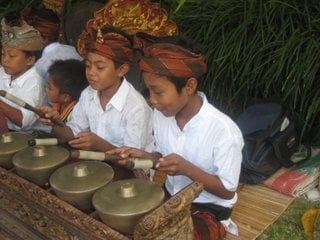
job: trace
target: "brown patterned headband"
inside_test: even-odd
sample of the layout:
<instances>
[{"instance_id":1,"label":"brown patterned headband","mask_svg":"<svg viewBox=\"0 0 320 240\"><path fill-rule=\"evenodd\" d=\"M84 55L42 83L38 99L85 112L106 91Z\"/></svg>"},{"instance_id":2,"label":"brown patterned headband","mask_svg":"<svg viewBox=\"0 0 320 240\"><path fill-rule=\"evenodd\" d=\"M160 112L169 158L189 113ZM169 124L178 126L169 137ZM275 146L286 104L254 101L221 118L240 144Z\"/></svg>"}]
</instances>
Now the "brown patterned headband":
<instances>
[{"instance_id":1,"label":"brown patterned headband","mask_svg":"<svg viewBox=\"0 0 320 240\"><path fill-rule=\"evenodd\" d=\"M140 58L139 63L140 69L143 71L171 77L183 78L187 79L192 77L199 78L206 72L207 66L204 60L203 55L194 53L178 45L173 44L169 43L154 43L150 45L142 48L143 56Z\"/></svg>"},{"instance_id":2,"label":"brown patterned headband","mask_svg":"<svg viewBox=\"0 0 320 240\"><path fill-rule=\"evenodd\" d=\"M111 32L106 33L102 34L100 29L96 29L88 27L86 31L85 29L80 35L78 39L77 48L78 52L84 57L89 52L93 52L103 56L120 63L131 63L133 56L133 52L130 41L125 37L119 33ZM90 22L86 25L90 26Z\"/></svg>"}]
</instances>

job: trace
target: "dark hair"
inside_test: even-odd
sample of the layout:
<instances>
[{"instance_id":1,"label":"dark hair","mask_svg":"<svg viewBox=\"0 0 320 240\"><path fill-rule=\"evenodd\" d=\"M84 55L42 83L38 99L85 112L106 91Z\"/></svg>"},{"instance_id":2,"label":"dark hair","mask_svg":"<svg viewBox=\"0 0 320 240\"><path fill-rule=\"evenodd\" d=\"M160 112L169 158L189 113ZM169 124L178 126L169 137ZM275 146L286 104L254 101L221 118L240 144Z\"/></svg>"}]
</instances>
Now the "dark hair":
<instances>
[{"instance_id":1,"label":"dark hair","mask_svg":"<svg viewBox=\"0 0 320 240\"><path fill-rule=\"evenodd\" d=\"M80 96L82 91L88 84L85 73L85 65L82 61L74 59L69 59L67 60L57 60L49 67L48 72L52 77L54 84L59 90L60 93L65 93L70 95L74 100L78 100Z\"/></svg>"},{"instance_id":2,"label":"dark hair","mask_svg":"<svg viewBox=\"0 0 320 240\"><path fill-rule=\"evenodd\" d=\"M36 61L41 58L42 54L42 50L38 51L31 51L21 50L27 55L25 56L30 57L34 56L36 60L34 61Z\"/></svg>"}]
</instances>

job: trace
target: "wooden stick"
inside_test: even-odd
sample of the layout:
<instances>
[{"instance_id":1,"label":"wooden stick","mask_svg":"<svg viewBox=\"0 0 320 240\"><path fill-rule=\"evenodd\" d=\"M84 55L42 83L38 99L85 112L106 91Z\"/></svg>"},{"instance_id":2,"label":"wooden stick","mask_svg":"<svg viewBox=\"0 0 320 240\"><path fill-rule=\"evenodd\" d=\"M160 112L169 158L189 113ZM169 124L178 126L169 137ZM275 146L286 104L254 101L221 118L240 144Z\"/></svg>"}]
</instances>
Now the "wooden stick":
<instances>
[{"instance_id":1,"label":"wooden stick","mask_svg":"<svg viewBox=\"0 0 320 240\"><path fill-rule=\"evenodd\" d=\"M34 138L36 139L32 139L28 141L28 145L31 146L45 145L50 146L54 145L65 144L66 142L66 141L56 138Z\"/></svg>"},{"instance_id":2,"label":"wooden stick","mask_svg":"<svg viewBox=\"0 0 320 240\"><path fill-rule=\"evenodd\" d=\"M0 96L1 96L22 107L37 114L38 115L42 118L50 119L53 123L59 125L59 126L63 126L65 125L62 120L56 117L54 117L50 118L46 117L45 113L35 108L21 99L3 90L0 90Z\"/></svg>"},{"instance_id":3,"label":"wooden stick","mask_svg":"<svg viewBox=\"0 0 320 240\"><path fill-rule=\"evenodd\" d=\"M83 159L90 160L107 161L116 162L123 159L117 155L107 154L103 152L88 151L82 150L72 150L70 154L72 158ZM151 159L130 158L124 158L129 162L124 166L130 169L150 169L154 167L156 161Z\"/></svg>"}]
</instances>

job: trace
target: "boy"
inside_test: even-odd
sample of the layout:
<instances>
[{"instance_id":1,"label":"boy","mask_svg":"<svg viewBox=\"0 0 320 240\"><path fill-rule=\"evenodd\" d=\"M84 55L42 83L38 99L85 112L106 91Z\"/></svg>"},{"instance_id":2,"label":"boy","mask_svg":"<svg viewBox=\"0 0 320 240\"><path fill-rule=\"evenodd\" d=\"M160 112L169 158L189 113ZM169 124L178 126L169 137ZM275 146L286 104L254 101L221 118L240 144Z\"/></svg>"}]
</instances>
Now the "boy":
<instances>
[{"instance_id":1,"label":"boy","mask_svg":"<svg viewBox=\"0 0 320 240\"><path fill-rule=\"evenodd\" d=\"M35 69L34 64L41 55L43 44L42 37L38 31L25 23L21 26L16 26L12 27L6 24L5 19L2 19L1 25L2 29L2 43L0 75L0 89L5 91L23 100L32 106L43 104L45 103L45 96L41 78ZM18 106L6 99L0 97L0 112L6 117L9 130L13 130L26 131L30 132L37 128L34 113L30 111Z\"/></svg>"},{"instance_id":2,"label":"boy","mask_svg":"<svg viewBox=\"0 0 320 240\"><path fill-rule=\"evenodd\" d=\"M57 60L49 67L48 72L48 85L46 89L48 100L53 103L53 109L59 112L61 120L66 123L71 120L71 112L74 106L79 99L81 92L86 88L88 84L86 78L85 71L85 67L84 63L78 60L74 59L69 59L67 60Z\"/></svg>"},{"instance_id":3,"label":"boy","mask_svg":"<svg viewBox=\"0 0 320 240\"><path fill-rule=\"evenodd\" d=\"M214 215L216 219L222 222L228 231L237 234L237 228L230 219L232 206L237 200L236 190L238 185L242 156L243 139L240 131L235 123L226 115L209 103L202 92L197 91L198 80L206 71L206 65L200 52L181 38L168 37L156 40L152 43L145 42L141 38L143 55L138 63L143 73L144 81L150 92L149 100L154 108L154 115L153 122L156 147L152 153L132 148L121 148L112 150L107 153L120 154L121 158L133 157L151 159L156 161L155 169L168 174L165 187L170 195L175 194L193 181L204 183L204 189L194 201L193 208L197 211L209 212ZM118 164L124 164L127 160L121 160ZM207 232L211 239L218 236L212 236Z\"/></svg>"},{"instance_id":4,"label":"boy","mask_svg":"<svg viewBox=\"0 0 320 240\"><path fill-rule=\"evenodd\" d=\"M129 70L133 52L129 38L122 32L112 28L106 27L101 29L91 22L95 19L87 23L87 28L80 36L78 42L78 51L85 59L86 71L86 75L89 85L82 93L79 101L73 109L71 121L65 126L58 126L53 124L50 120L42 118L42 122L53 126L53 131L58 137L68 141L69 145L74 148L99 151L106 151L116 147L127 145L148 150L151 150L153 144L151 120L152 111L140 93L137 92L124 76ZM47 107L40 107L40 109L46 112L48 117L52 117L57 116L57 112Z\"/></svg>"}]
</instances>

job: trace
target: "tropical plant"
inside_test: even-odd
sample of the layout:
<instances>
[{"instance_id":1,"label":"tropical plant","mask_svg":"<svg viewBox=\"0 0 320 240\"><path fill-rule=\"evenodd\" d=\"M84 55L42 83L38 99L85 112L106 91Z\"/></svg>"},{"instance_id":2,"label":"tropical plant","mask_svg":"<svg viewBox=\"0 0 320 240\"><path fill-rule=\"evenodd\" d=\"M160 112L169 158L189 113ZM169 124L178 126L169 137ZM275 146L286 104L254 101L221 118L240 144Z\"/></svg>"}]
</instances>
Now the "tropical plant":
<instances>
[{"instance_id":1,"label":"tropical plant","mask_svg":"<svg viewBox=\"0 0 320 240\"><path fill-rule=\"evenodd\" d=\"M301 136L305 139L310 139L315 144L320 144L320 57L320 2L315 0L178 0L151 0L155 2L160 2L169 12L172 19L178 24L180 31L203 46L208 65L208 72L201 84L201 88L216 105L231 116L236 116L249 103L256 98L276 98L293 111L300 123ZM0 0L0 18L10 14L17 14L20 9L25 6L41 4L41 0L28 0L10 1ZM87 0L68 0L68 6L80 1L89 1Z\"/></svg>"},{"instance_id":2,"label":"tropical plant","mask_svg":"<svg viewBox=\"0 0 320 240\"><path fill-rule=\"evenodd\" d=\"M201 85L203 89L216 105L221 108L232 116L236 116L249 102L256 98L276 98L293 111L301 124L300 128L302 132L301 136L310 139L315 143L320 143L320 78L320 2L307 0L245 0L241 1L235 0L184 0L168 1L161 0L161 4L167 7L173 20L177 23L181 32L203 45L208 64L208 72Z\"/></svg>"},{"instance_id":3,"label":"tropical plant","mask_svg":"<svg viewBox=\"0 0 320 240\"><path fill-rule=\"evenodd\" d=\"M0 19L3 19L1 18L11 16L15 17L18 17L19 11L23 8L32 5L39 5L41 2L41 0L24 0L14 1L0 0Z\"/></svg>"}]
</instances>

